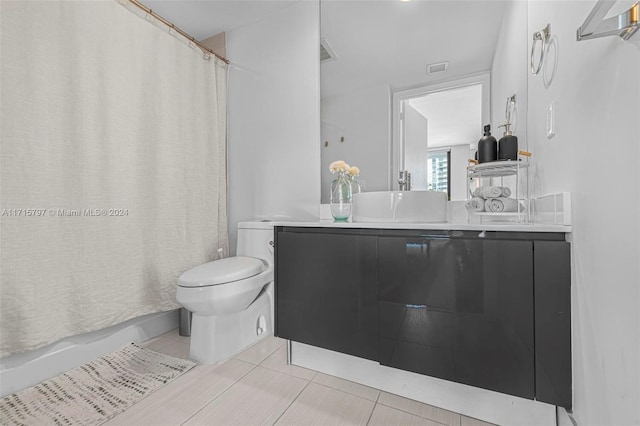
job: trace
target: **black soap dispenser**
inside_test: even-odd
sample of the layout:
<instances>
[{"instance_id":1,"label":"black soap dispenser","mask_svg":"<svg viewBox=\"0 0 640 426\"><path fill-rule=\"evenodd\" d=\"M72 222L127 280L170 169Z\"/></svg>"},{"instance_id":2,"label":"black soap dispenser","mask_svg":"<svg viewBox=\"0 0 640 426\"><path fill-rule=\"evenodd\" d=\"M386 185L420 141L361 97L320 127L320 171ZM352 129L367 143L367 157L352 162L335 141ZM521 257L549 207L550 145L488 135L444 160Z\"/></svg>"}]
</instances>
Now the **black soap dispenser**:
<instances>
[{"instance_id":1,"label":"black soap dispenser","mask_svg":"<svg viewBox=\"0 0 640 426\"><path fill-rule=\"evenodd\" d=\"M491 134L490 129L490 125L488 124L484 126L484 136L479 140L478 145L478 162L481 163L495 161L497 160L497 142L495 138Z\"/></svg>"},{"instance_id":2,"label":"black soap dispenser","mask_svg":"<svg viewBox=\"0 0 640 426\"><path fill-rule=\"evenodd\" d=\"M517 161L518 149L518 138L511 133L509 121L504 125L499 127L505 127L505 131L503 137L499 140L498 147L498 160L510 160Z\"/></svg>"}]
</instances>

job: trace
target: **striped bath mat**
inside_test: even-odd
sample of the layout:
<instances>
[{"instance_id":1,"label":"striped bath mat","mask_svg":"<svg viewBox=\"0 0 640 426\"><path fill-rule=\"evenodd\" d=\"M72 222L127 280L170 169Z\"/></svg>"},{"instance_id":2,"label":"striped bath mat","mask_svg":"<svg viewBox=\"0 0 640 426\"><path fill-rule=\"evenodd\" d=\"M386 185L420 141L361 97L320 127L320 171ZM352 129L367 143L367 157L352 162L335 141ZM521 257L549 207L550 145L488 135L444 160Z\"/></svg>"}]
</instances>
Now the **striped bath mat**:
<instances>
[{"instance_id":1,"label":"striped bath mat","mask_svg":"<svg viewBox=\"0 0 640 426\"><path fill-rule=\"evenodd\" d=\"M160 387L176 378L196 365L194 362L165 355L141 347L132 342L122 349L62 374L44 382L8 396L0 400L0 425L98 425L120 413Z\"/></svg>"}]
</instances>

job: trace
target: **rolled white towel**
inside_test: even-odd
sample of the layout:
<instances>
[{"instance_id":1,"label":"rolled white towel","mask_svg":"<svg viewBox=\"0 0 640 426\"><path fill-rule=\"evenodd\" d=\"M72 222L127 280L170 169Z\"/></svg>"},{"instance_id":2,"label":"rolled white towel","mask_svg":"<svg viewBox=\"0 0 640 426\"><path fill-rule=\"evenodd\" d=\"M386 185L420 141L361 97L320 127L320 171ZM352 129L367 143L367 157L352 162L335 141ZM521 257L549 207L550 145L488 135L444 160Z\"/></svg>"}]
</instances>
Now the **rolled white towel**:
<instances>
[{"instance_id":1,"label":"rolled white towel","mask_svg":"<svg viewBox=\"0 0 640 426\"><path fill-rule=\"evenodd\" d=\"M512 193L512 191L507 187L501 187L502 191L501 197L509 197Z\"/></svg>"},{"instance_id":2,"label":"rolled white towel","mask_svg":"<svg viewBox=\"0 0 640 426\"><path fill-rule=\"evenodd\" d=\"M485 199L501 197L503 193L503 188L495 186L480 186L474 190L472 195L476 197L481 197Z\"/></svg>"},{"instance_id":3,"label":"rolled white towel","mask_svg":"<svg viewBox=\"0 0 640 426\"><path fill-rule=\"evenodd\" d=\"M473 197L472 199L468 201L465 205L466 209L473 212L481 212L485 211L485 201L483 198L479 197Z\"/></svg>"},{"instance_id":4,"label":"rolled white towel","mask_svg":"<svg viewBox=\"0 0 640 426\"><path fill-rule=\"evenodd\" d=\"M489 199L485 204L486 211L498 213L517 212L519 205L517 199L502 197Z\"/></svg>"}]
</instances>

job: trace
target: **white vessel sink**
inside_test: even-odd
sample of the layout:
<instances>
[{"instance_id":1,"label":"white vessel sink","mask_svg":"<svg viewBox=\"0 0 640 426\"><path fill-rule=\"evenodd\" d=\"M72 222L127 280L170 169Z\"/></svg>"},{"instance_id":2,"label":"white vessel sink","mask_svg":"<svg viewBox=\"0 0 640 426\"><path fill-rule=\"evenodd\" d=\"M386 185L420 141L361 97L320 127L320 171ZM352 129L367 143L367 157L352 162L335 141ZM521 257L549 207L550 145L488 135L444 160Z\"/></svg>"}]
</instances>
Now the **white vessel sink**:
<instances>
[{"instance_id":1,"label":"white vessel sink","mask_svg":"<svg viewBox=\"0 0 640 426\"><path fill-rule=\"evenodd\" d=\"M353 203L352 222L446 222L447 194L443 192L427 191L381 191L353 194Z\"/></svg>"}]
</instances>

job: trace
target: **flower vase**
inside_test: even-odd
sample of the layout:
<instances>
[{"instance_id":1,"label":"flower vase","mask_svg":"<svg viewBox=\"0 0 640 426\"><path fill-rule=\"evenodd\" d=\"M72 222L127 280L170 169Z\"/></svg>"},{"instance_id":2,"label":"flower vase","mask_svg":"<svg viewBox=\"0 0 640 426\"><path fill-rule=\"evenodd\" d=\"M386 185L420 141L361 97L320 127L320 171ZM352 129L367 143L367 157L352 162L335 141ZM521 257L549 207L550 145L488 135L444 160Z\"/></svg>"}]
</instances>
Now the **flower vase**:
<instances>
[{"instance_id":1,"label":"flower vase","mask_svg":"<svg viewBox=\"0 0 640 426\"><path fill-rule=\"evenodd\" d=\"M330 199L331 213L335 221L340 222L346 222L351 213L352 191L351 186L351 182L344 172L339 172L337 178L332 181Z\"/></svg>"},{"instance_id":2,"label":"flower vase","mask_svg":"<svg viewBox=\"0 0 640 426\"><path fill-rule=\"evenodd\" d=\"M357 180L355 175L349 175L349 180L350 182L352 195L357 194L362 192L362 186L358 180Z\"/></svg>"}]
</instances>

